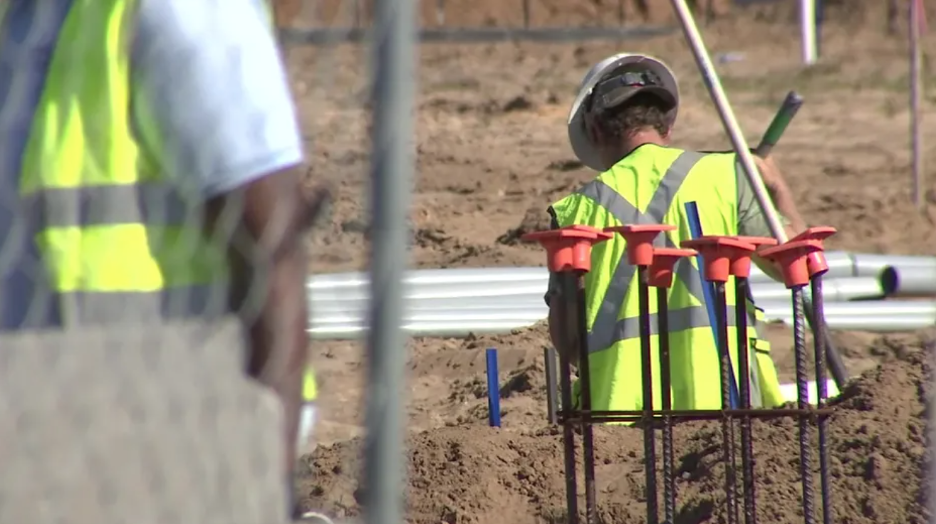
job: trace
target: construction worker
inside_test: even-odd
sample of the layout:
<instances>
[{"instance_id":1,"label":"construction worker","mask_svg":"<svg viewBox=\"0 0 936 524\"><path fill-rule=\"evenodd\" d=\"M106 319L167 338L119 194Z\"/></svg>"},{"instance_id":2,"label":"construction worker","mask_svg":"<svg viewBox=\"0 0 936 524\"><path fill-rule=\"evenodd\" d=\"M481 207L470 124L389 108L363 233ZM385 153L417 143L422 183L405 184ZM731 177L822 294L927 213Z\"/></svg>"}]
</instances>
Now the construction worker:
<instances>
[{"instance_id":1,"label":"construction worker","mask_svg":"<svg viewBox=\"0 0 936 524\"><path fill-rule=\"evenodd\" d=\"M306 255L302 237L322 207L327 192L304 193L301 183L302 140L266 6L259 0L6 0L0 4L0 249L0 330L11 331L216 317L237 311L249 336L246 372L276 392L285 412L285 474L292 479L307 351Z\"/></svg>"},{"instance_id":2,"label":"construction worker","mask_svg":"<svg viewBox=\"0 0 936 524\"><path fill-rule=\"evenodd\" d=\"M701 153L673 148L669 144L679 105L679 94L675 77L664 63L648 56L621 54L602 60L587 73L571 109L567 127L572 148L584 165L600 173L596 178L549 208L554 228L580 224L601 228L627 224L650 223L677 225L677 230L660 235L658 245L678 246L691 237L684 203L696 201L705 235L772 236L764 216L734 153ZM595 246L592 252L592 271L585 277L592 410L639 410L643 407L636 270L626 262L624 238L619 235ZM721 406L720 379L716 344L705 306L700 277L695 260L685 259L676 266L676 279L669 296L672 367L672 396L674 409L717 409ZM754 365L750 380L754 405L769 407L783 403L768 344L749 329ZM784 179L772 160L756 158L763 179L792 236L805 228ZM578 349L562 338L560 328L569 314L554 275L546 295L552 340L557 349L575 362ZM654 356L654 405L660 407L659 363ZM778 279L775 268L755 258L760 267ZM732 359L737 366L734 327L728 332L734 353ZM734 287L729 283L727 290L729 305L734 305ZM651 293L651 314L656 312L655 298Z\"/></svg>"}]
</instances>

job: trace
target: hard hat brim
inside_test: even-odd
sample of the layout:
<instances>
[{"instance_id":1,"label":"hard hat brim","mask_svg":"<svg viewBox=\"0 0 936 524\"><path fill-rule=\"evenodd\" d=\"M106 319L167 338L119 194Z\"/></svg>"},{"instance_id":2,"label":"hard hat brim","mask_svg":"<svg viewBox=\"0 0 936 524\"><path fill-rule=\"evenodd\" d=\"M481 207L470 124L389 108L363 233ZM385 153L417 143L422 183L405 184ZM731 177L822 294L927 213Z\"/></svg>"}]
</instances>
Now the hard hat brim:
<instances>
[{"instance_id":1,"label":"hard hat brim","mask_svg":"<svg viewBox=\"0 0 936 524\"><path fill-rule=\"evenodd\" d=\"M606 169L599 154L598 150L588 138L584 123L584 102L591 95L595 85L613 71L625 66L639 64L649 69L659 76L663 84L662 88L654 87L636 88L634 93L658 91L669 95L673 102L673 108L671 112L671 123L675 122L679 100L678 88L675 77L668 67L657 59L643 55L629 54L619 54L605 59L590 70L585 79L572 105L567 123L570 144L577 158L586 166L596 171L602 171Z\"/></svg>"}]
</instances>

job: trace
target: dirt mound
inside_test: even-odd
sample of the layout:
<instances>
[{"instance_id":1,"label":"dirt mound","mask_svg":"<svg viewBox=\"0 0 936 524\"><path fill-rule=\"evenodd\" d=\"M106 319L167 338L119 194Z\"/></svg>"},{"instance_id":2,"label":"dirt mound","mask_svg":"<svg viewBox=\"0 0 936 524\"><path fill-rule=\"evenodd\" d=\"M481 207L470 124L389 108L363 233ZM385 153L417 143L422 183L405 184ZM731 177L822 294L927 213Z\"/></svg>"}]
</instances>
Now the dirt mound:
<instances>
[{"instance_id":1,"label":"dirt mound","mask_svg":"<svg viewBox=\"0 0 936 524\"><path fill-rule=\"evenodd\" d=\"M555 427L528 425L531 429L491 429L478 419L409 436L407 522L422 524L561 522L565 515L561 438ZM934 348L905 348L898 358L864 375L848 387L836 404L838 410L831 423L830 443L835 520L853 523L892 522L925 523L922 489L922 469L926 456L926 409L932 375L929 359ZM722 467L719 429L716 423L692 423L676 427L678 507L680 524L718 521L723 514ZM644 517L641 433L633 428L597 428L596 443L599 511L603 522L642 522ZM755 423L755 447L759 518L766 523L800 522L796 423L785 420ZM337 516L357 516L364 493L358 480L362 442L354 440L320 448L302 460L307 473L301 484L303 501L307 507L322 508Z\"/></svg>"}]
</instances>

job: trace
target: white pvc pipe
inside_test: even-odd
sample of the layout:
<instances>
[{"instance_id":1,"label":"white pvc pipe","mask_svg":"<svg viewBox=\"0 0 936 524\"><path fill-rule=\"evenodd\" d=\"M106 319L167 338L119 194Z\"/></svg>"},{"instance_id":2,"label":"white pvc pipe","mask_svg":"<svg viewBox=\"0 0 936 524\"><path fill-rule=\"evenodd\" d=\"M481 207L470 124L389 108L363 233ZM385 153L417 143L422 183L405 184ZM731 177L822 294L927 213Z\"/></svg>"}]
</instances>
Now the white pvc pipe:
<instances>
[{"instance_id":1,"label":"white pvc pipe","mask_svg":"<svg viewBox=\"0 0 936 524\"><path fill-rule=\"evenodd\" d=\"M814 65L818 59L816 37L817 33L815 0L800 0L799 4L800 14L802 60L804 65L809 66Z\"/></svg>"},{"instance_id":2,"label":"white pvc pipe","mask_svg":"<svg viewBox=\"0 0 936 524\"><path fill-rule=\"evenodd\" d=\"M780 391L785 402L794 402L798 399L796 383L780 384ZM817 404L818 394L815 381L808 381L808 402L813 405ZM837 397L840 393L834 379L827 379L827 398Z\"/></svg>"},{"instance_id":3,"label":"white pvc pipe","mask_svg":"<svg viewBox=\"0 0 936 524\"><path fill-rule=\"evenodd\" d=\"M531 280L510 281L506 280L501 282L461 282L433 285L405 286L405 298L409 301L436 301L440 303L459 302L470 299L498 300L522 296L526 298L536 297L540 301L547 290L548 282ZM876 277L827 279L824 288L826 301L843 301L864 298L878 298L883 296L881 281ZM313 305L322 303L337 302L367 301L369 292L367 287L343 288L332 287L309 291L308 298ZM751 288L755 301L776 301L789 298L790 292L784 285L777 283L752 283Z\"/></svg>"},{"instance_id":4,"label":"white pvc pipe","mask_svg":"<svg viewBox=\"0 0 936 524\"><path fill-rule=\"evenodd\" d=\"M888 267L883 270L880 278L882 287L887 296L936 296L936 267L931 268L925 267L912 267L901 269L893 267Z\"/></svg>"}]
</instances>

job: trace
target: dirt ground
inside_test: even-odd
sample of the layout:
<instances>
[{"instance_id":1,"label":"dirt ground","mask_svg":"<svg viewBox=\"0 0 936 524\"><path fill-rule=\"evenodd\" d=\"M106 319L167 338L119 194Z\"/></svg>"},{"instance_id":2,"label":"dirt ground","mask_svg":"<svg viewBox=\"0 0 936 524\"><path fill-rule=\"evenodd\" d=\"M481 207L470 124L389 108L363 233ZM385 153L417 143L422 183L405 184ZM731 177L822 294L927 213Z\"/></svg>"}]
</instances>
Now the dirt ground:
<instances>
[{"instance_id":1,"label":"dirt ground","mask_svg":"<svg viewBox=\"0 0 936 524\"><path fill-rule=\"evenodd\" d=\"M545 208L594 175L575 160L567 143L565 119L579 80L593 63L619 50L652 54L667 61L679 75L683 100L674 140L679 147L723 150L730 147L680 32L669 36L620 43L424 45L420 48L416 151L418 171L412 197L412 263L418 267L439 267L543 265L541 249L516 241L521 233L547 226ZM701 29L747 139L756 142L788 90L796 89L807 101L775 153L808 223L838 227L829 248L875 253L936 255L936 173L929 167L925 210L917 212L911 204L906 37L886 35L885 2L851 2L845 11L832 4L819 66L803 70L790 3L732 11L727 2L714 5L715 17ZM409 420L408 521L414 524L561 522L564 512L560 438L545 422L542 349L549 341L543 325L508 336L459 339L421 339L410 341L407 390ZM844 394L831 427L837 522L924 522L920 477L924 454L924 383L930 375L924 354L933 332L886 335L852 332L835 334L851 374L866 373ZM367 48L345 45L319 49L293 46L287 55L309 153L309 184L331 183L337 194L330 215L311 241L314 273L363 269L367 262L368 229ZM322 416L316 451L303 459L303 503L339 516L358 514L361 491L358 482L365 362L359 342L320 342L311 349L320 376ZM716 427L698 423L678 431L680 523L717 522L723 515ZM600 506L604 522L643 522L640 438L626 427L598 431ZM759 513L763 522L797 522L794 424L777 422L758 425ZM616 2L554 0L534 4L535 22L550 24L616 20ZM448 24L491 24L519 13L519 4L475 0L449 8ZM499 348L504 428L486 428L484 348ZM792 378L792 343L787 329L773 326L769 333L784 382ZM624 2L629 22L668 23L668 13L654 0L649 13L641 14L636 2ZM926 59L925 109L930 115L936 102L936 75ZM351 18L322 4L329 26ZM936 149L925 139L925 166L936 164ZM936 119L924 118L924 136L936 137ZM923 49L935 49L936 39L930 31ZM433 11L423 5L424 21Z\"/></svg>"}]
</instances>

